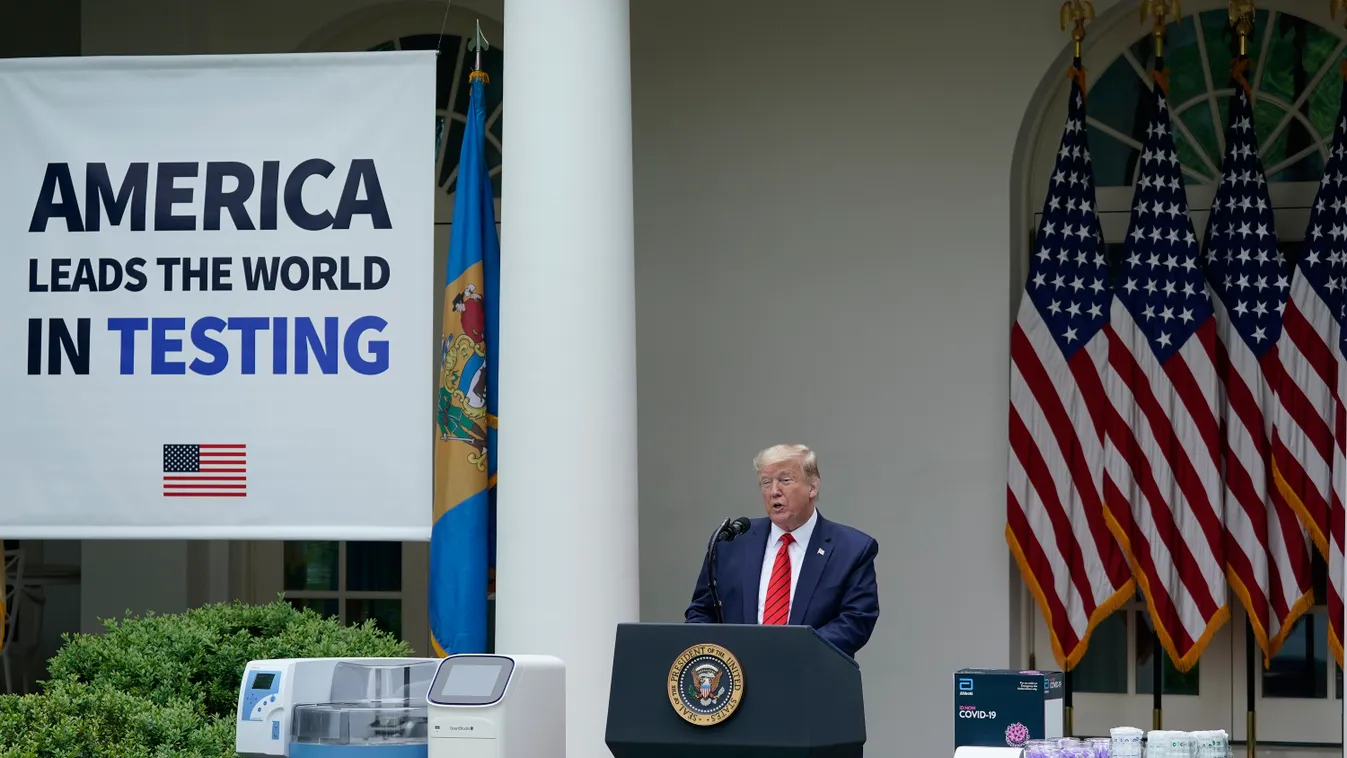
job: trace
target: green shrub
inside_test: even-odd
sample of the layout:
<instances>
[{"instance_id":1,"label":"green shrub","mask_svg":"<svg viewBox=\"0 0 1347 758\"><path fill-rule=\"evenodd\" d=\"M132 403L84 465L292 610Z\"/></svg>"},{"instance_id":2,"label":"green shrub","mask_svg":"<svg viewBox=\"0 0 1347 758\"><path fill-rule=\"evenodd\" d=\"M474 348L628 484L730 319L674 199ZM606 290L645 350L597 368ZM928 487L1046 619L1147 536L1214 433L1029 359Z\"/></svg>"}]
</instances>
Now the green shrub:
<instances>
[{"instance_id":1,"label":"green shrub","mask_svg":"<svg viewBox=\"0 0 1347 758\"><path fill-rule=\"evenodd\" d=\"M62 649L48 662L51 679L71 679L85 683L101 682L160 704L202 698L207 714L230 715L236 709L240 680L247 661L258 659L341 656L411 656L406 644L379 630L370 621L360 626L343 626L308 609L301 612L280 600L263 606L232 603L207 606L174 615L151 615L119 621L105 621L106 631L100 635L68 636Z\"/></svg>"},{"instance_id":2,"label":"green shrub","mask_svg":"<svg viewBox=\"0 0 1347 758\"><path fill-rule=\"evenodd\" d=\"M406 644L375 628L372 622L349 627L279 600L264 606L235 603L212 605L174 615L148 615L104 622L107 631L100 635L65 635L63 648L49 661L50 680L39 695L0 697L0 758L91 758L181 756L188 758L232 755L238 689L246 662L257 659L342 656L393 657L413 654Z\"/></svg>"},{"instance_id":3,"label":"green shrub","mask_svg":"<svg viewBox=\"0 0 1347 758\"><path fill-rule=\"evenodd\" d=\"M223 758L234 755L234 726L231 717L207 717L196 702L159 705L104 684L87 685L69 681L53 681L42 694L0 697L0 755L4 758L133 758Z\"/></svg>"}]
</instances>

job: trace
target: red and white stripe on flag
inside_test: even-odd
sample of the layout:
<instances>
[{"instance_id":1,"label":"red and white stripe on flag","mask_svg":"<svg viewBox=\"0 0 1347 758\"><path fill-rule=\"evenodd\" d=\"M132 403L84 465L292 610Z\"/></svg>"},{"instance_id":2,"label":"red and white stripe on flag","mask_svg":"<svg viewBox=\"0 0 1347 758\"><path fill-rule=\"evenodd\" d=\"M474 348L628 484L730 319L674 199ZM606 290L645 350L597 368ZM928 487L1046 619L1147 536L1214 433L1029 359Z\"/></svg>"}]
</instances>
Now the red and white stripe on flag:
<instances>
[{"instance_id":1,"label":"red and white stripe on flag","mask_svg":"<svg viewBox=\"0 0 1347 758\"><path fill-rule=\"evenodd\" d=\"M1347 438L1347 412L1341 399L1347 395L1347 368L1340 345L1340 328L1330 309L1307 278L1298 269L1292 283L1290 300L1285 309L1279 355L1285 375L1278 390L1279 406L1276 413L1273 454L1277 487L1303 522L1328 564L1329 646L1340 665L1343 661L1343 582L1344 480L1344 443Z\"/></svg>"},{"instance_id":2,"label":"red and white stripe on flag","mask_svg":"<svg viewBox=\"0 0 1347 758\"><path fill-rule=\"evenodd\" d=\"M1141 169L1108 327L1108 364L1104 384L1112 409L1107 425L1103 496L1113 531L1128 554L1160 642L1180 672L1191 669L1218 628L1229 618L1222 509L1215 320L1200 266L1197 241L1189 215L1163 87L1154 88Z\"/></svg>"},{"instance_id":3,"label":"red and white stripe on flag","mask_svg":"<svg viewBox=\"0 0 1347 758\"><path fill-rule=\"evenodd\" d=\"M1246 610L1255 639L1268 662L1282 646L1295 621L1312 606L1310 549L1303 525L1273 481L1270 443L1277 404L1275 389L1283 375L1277 349L1290 272L1277 244L1276 224L1265 175L1258 153L1252 99L1243 76L1249 60L1241 58L1234 66L1240 84L1231 100L1222 178L1212 206L1205 237L1205 278L1211 290L1217 328L1217 367L1223 390L1222 413L1227 580Z\"/></svg>"},{"instance_id":4,"label":"red and white stripe on flag","mask_svg":"<svg viewBox=\"0 0 1347 758\"><path fill-rule=\"evenodd\" d=\"M1347 394L1347 373L1340 344L1340 327L1328 303L1324 302L1309 279L1298 267L1290 288L1290 301L1282 318L1282 341L1277 345L1285 375L1280 383L1273 452L1278 488L1299 516L1328 563L1328 645L1341 665L1343 660L1343 478L1347 471L1343 463L1343 443L1347 436L1347 415L1342 400Z\"/></svg>"},{"instance_id":5,"label":"red and white stripe on flag","mask_svg":"<svg viewBox=\"0 0 1347 758\"><path fill-rule=\"evenodd\" d=\"M1112 526L1129 557L1160 640L1178 670L1187 671L1194 665L1218 628L1229 619L1220 500L1219 441L1216 414L1215 328L1210 317L1168 362L1159 362L1125 308L1114 307L1110 331L1110 370L1104 383L1115 411L1108 426L1104 496Z\"/></svg>"},{"instance_id":6,"label":"red and white stripe on flag","mask_svg":"<svg viewBox=\"0 0 1347 758\"><path fill-rule=\"evenodd\" d=\"M1278 398L1273 435L1273 458L1278 489L1299 516L1328 565L1329 646L1339 664L1343 664L1343 578L1345 443L1347 439L1347 411L1342 403L1347 394L1347 366L1344 361L1343 324L1347 314L1347 88L1343 87L1329 160L1311 212L1305 237L1291 280L1289 300L1284 309L1278 349L1283 374L1278 380Z\"/></svg>"},{"instance_id":7,"label":"red and white stripe on flag","mask_svg":"<svg viewBox=\"0 0 1347 758\"><path fill-rule=\"evenodd\" d=\"M1225 401L1223 413L1225 472L1225 507L1227 579L1247 611L1256 640L1267 661L1282 647L1296 620L1312 607L1311 558L1305 528L1274 479L1271 434L1279 403L1272 388L1281 381L1268 377L1281 375L1278 350L1269 351L1261 362L1249 350L1245 342L1222 322L1225 311L1219 299L1216 303L1220 341L1218 345Z\"/></svg>"},{"instance_id":8,"label":"red and white stripe on flag","mask_svg":"<svg viewBox=\"0 0 1347 758\"><path fill-rule=\"evenodd\" d=\"M1126 603L1136 592L1125 554L1108 528L1100 495L1104 462L1102 432L1107 403L1100 375L1108 347L1103 331L1067 360L1057 348L1032 302L1026 297L1012 332L1010 439L1007 541L1048 625L1054 654L1063 670L1072 670L1086 651L1089 635L1106 616Z\"/></svg>"},{"instance_id":9,"label":"red and white stripe on flag","mask_svg":"<svg viewBox=\"0 0 1347 758\"><path fill-rule=\"evenodd\" d=\"M1019 315L1011 333L1011 368L1006 540L1046 620L1056 661L1065 671L1073 668L1084 654L1091 632L1106 616L1129 600L1136 590L1125 557L1107 525L1100 495L1103 475L1103 425L1109 408L1100 377L1108 349L1101 330L1107 320L1109 298L1107 262L1101 247L1087 137L1083 74L1074 69L1068 116L1042 216Z\"/></svg>"}]
</instances>

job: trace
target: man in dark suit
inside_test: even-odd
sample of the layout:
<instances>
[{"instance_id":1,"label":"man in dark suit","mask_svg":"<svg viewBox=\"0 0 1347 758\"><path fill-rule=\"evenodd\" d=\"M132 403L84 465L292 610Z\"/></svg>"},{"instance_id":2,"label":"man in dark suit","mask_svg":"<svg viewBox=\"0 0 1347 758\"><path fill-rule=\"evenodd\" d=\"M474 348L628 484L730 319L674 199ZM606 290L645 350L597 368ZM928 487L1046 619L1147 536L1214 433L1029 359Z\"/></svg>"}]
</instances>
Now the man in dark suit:
<instances>
[{"instance_id":1,"label":"man in dark suit","mask_svg":"<svg viewBox=\"0 0 1347 758\"><path fill-rule=\"evenodd\" d=\"M754 461L767 518L754 519L748 532L717 547L716 576L724 623L809 625L846 654L853 656L868 642L880 613L874 563L878 550L878 542L863 532L823 518L815 508L820 482L816 455L804 445L777 445L761 452ZM689 623L715 623L715 616L705 560L684 620Z\"/></svg>"}]
</instances>

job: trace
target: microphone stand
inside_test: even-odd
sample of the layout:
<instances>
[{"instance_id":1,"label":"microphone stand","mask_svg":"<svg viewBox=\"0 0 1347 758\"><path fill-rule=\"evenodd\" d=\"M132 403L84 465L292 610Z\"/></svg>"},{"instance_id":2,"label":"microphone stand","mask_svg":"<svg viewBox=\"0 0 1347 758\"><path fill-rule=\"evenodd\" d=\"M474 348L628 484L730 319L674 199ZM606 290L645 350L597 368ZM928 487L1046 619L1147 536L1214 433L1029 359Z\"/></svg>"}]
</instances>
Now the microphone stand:
<instances>
[{"instance_id":1,"label":"microphone stand","mask_svg":"<svg viewBox=\"0 0 1347 758\"><path fill-rule=\"evenodd\" d=\"M707 551L708 579L712 600L714 623L723 623L723 607L719 596L716 575L716 547L722 532L731 521L727 517L717 528L711 538Z\"/></svg>"}]
</instances>

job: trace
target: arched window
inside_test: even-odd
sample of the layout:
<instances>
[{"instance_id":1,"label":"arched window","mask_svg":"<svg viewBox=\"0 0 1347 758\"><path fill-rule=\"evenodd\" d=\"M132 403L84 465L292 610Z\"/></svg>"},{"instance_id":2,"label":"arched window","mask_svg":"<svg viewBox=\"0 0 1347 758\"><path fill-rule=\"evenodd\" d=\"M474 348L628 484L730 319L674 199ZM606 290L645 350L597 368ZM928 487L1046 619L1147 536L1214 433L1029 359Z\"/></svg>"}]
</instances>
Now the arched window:
<instances>
[{"instance_id":1,"label":"arched window","mask_svg":"<svg viewBox=\"0 0 1347 758\"><path fill-rule=\"evenodd\" d=\"M436 114L436 169L437 185L452 195L456 187L457 167L469 100L468 75L475 63L476 53L468 50L471 35L434 33L411 35L385 41L372 46L370 50L440 50L437 69ZM502 90L500 86L503 59L500 50L493 45L481 55L482 68L495 86L486 87L487 138L486 157L492 179L493 193L498 200L501 192L501 140Z\"/></svg>"},{"instance_id":2,"label":"arched window","mask_svg":"<svg viewBox=\"0 0 1347 758\"><path fill-rule=\"evenodd\" d=\"M1254 91L1256 133L1270 185L1280 245L1290 260L1295 259L1327 158L1344 80L1338 70L1347 44L1342 25L1329 20L1327 5L1296 0L1261 0L1249 53L1254 62L1247 76ZM1098 190L1098 207L1108 254L1116 261L1122 251L1146 125L1145 100L1155 55L1149 24L1139 24L1134 2L1103 16L1090 30L1085 57L1089 86L1089 139ZM1196 231L1203 234L1219 179L1231 88L1229 68L1236 49L1225 0L1198 0L1183 3L1188 15L1168 26L1164 60L1170 72L1171 117ZM1254 677L1260 742L1342 744L1342 672L1327 650L1325 596L1326 572L1322 560L1315 560L1315 595L1321 604L1299 621L1267 671L1262 668L1260 652ZM1150 728L1153 685L1152 656L1165 654L1152 648L1150 621L1139 598L1099 625L1073 677L1075 734L1107 735L1108 727L1125 724ZM1181 675L1164 658L1163 689L1164 726L1179 729L1226 729L1236 741L1245 739L1247 617L1231 594L1232 620L1216 634L1196 668ZM1052 73L1061 79L1037 125L1027 166L1026 229L1035 229L1062 126L1067 88L1065 74ZM1031 606L1035 665L1052 665L1050 641L1036 607ZM1027 269L1028 246L1021 249L1021 273Z\"/></svg>"},{"instance_id":3,"label":"arched window","mask_svg":"<svg viewBox=\"0 0 1347 758\"><path fill-rule=\"evenodd\" d=\"M1315 182L1321 179L1338 110L1341 79L1337 72L1344 42L1337 34L1303 18L1283 12L1259 10L1250 56L1254 61L1248 77L1254 93L1255 122L1264 166L1271 183ZM1234 41L1224 9L1188 16L1168 26L1165 62L1171 73L1170 88L1176 147L1188 183L1208 186L1217 180L1224 151L1224 133L1232 89L1228 78ZM1146 124L1142 97L1150 88L1149 71L1154 62L1154 45L1143 28L1139 39L1123 51L1090 85L1090 143L1098 187L1130 187L1136 177Z\"/></svg>"}]
</instances>

